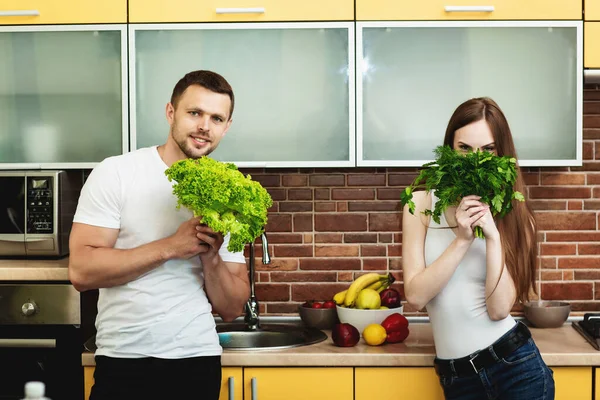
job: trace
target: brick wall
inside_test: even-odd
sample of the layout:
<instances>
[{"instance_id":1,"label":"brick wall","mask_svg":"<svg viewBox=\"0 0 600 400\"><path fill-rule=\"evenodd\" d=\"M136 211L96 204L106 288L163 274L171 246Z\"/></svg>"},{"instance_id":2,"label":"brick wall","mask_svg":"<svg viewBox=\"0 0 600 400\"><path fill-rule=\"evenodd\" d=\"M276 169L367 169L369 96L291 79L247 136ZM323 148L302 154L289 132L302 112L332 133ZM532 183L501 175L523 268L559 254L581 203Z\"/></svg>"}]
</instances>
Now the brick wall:
<instances>
[{"instance_id":1,"label":"brick wall","mask_svg":"<svg viewBox=\"0 0 600 400\"><path fill-rule=\"evenodd\" d=\"M267 228L272 262L268 266L261 263L261 245L256 245L256 293L263 314L295 313L298 304L309 299L322 300L331 298L337 291L345 289L354 277L367 271L391 271L398 281L393 285L402 292L401 212L398 199L401 190L415 178L417 169L412 168L354 168L350 169L321 169L245 170L268 189L274 200ZM599 228L600 194L600 86L586 86L584 93L583 167L531 168L524 169L530 202L536 213L540 229L540 264L539 284L541 299L570 300L574 311L600 311L600 232ZM419 314L416 310L405 307L406 313Z\"/></svg>"}]
</instances>

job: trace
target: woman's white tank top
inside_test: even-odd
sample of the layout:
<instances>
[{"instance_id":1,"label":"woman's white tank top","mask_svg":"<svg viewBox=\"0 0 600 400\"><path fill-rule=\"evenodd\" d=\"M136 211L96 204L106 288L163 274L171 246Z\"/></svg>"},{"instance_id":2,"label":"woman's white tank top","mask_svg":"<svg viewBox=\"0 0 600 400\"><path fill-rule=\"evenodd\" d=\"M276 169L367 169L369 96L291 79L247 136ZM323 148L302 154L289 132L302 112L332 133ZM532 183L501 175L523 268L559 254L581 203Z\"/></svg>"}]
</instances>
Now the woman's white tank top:
<instances>
[{"instance_id":1,"label":"woman's white tank top","mask_svg":"<svg viewBox=\"0 0 600 400\"><path fill-rule=\"evenodd\" d=\"M429 302L426 307L432 327L437 356L443 359L451 359L463 357L489 346L514 326L516 322L510 314L504 320L494 321L489 318L485 300L486 258L486 247L485 240L476 238L463 258L450 280L440 293ZM454 231L449 227L443 212L438 225L432 218L427 232L425 244L425 261L427 266L431 265L440 256L456 237ZM437 199L432 190L432 211Z\"/></svg>"}]
</instances>

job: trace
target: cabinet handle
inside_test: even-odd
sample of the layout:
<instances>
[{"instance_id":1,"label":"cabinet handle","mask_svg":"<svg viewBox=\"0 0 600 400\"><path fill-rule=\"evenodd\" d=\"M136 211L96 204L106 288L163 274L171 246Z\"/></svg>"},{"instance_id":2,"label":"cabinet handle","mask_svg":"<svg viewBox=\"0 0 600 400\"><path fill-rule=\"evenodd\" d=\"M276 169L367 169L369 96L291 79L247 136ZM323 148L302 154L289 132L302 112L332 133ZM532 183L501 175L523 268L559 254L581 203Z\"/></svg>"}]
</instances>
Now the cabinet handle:
<instances>
[{"instance_id":1,"label":"cabinet handle","mask_svg":"<svg viewBox=\"0 0 600 400\"><path fill-rule=\"evenodd\" d=\"M37 10L9 10L5 11L0 11L0 17L10 17L29 16L39 16L40 12Z\"/></svg>"},{"instance_id":2,"label":"cabinet handle","mask_svg":"<svg viewBox=\"0 0 600 400\"><path fill-rule=\"evenodd\" d=\"M251 400L258 400L257 395L257 378L255 377L254 376L251 380Z\"/></svg>"},{"instance_id":3,"label":"cabinet handle","mask_svg":"<svg viewBox=\"0 0 600 400\"><path fill-rule=\"evenodd\" d=\"M247 8L216 8L216 13L219 14L251 14L249 13L256 14L264 14L265 12L265 8L263 7L249 7Z\"/></svg>"},{"instance_id":4,"label":"cabinet handle","mask_svg":"<svg viewBox=\"0 0 600 400\"><path fill-rule=\"evenodd\" d=\"M228 380L228 386L229 394L228 396L229 400L234 400L234 377L229 377Z\"/></svg>"},{"instance_id":5,"label":"cabinet handle","mask_svg":"<svg viewBox=\"0 0 600 400\"><path fill-rule=\"evenodd\" d=\"M495 8L494 6L445 6L445 11L448 12L492 12L496 9Z\"/></svg>"}]
</instances>

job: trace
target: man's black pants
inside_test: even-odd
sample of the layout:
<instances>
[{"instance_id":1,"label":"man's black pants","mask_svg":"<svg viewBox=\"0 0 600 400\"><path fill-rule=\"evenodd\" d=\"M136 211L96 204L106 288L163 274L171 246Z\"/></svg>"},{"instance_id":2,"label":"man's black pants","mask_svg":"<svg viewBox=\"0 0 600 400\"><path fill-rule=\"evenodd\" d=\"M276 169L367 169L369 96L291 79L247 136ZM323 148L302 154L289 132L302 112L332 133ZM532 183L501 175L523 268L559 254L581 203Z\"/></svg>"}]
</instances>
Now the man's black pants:
<instances>
[{"instance_id":1,"label":"man's black pants","mask_svg":"<svg viewBox=\"0 0 600 400\"><path fill-rule=\"evenodd\" d=\"M171 399L218 400L221 384L221 367L220 356L200 357L181 359L165 359L149 358L133 359L111 358L103 356L97 356L94 377L95 382L91 393L90 400L164 400Z\"/></svg>"}]
</instances>

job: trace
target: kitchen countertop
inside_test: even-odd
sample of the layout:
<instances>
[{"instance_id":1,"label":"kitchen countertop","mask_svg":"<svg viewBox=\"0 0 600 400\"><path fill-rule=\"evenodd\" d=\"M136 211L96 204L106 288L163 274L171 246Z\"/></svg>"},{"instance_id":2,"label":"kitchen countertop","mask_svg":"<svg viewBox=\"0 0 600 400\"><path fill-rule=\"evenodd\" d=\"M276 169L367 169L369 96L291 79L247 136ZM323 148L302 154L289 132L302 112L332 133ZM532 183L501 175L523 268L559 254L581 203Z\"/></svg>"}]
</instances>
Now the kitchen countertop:
<instances>
[{"instance_id":1,"label":"kitchen countertop","mask_svg":"<svg viewBox=\"0 0 600 400\"><path fill-rule=\"evenodd\" d=\"M222 357L222 366L331 366L336 367L361 366L433 366L434 348L430 323L425 322L410 323L410 334L403 343L374 346L367 346L362 339L356 346L347 348L334 346L330 337L332 331L326 331L329 337L325 341L312 345L280 350L240 351L224 351ZM571 322L566 322L562 327L549 329L530 328L544 360L549 366L587 366L600 365L600 352L594 348L571 326ZM83 366L95 366L93 353L87 352L82 355Z\"/></svg>"},{"instance_id":2,"label":"kitchen countertop","mask_svg":"<svg viewBox=\"0 0 600 400\"><path fill-rule=\"evenodd\" d=\"M68 281L68 257L64 257L59 259L0 259L0 281Z\"/></svg>"}]
</instances>

